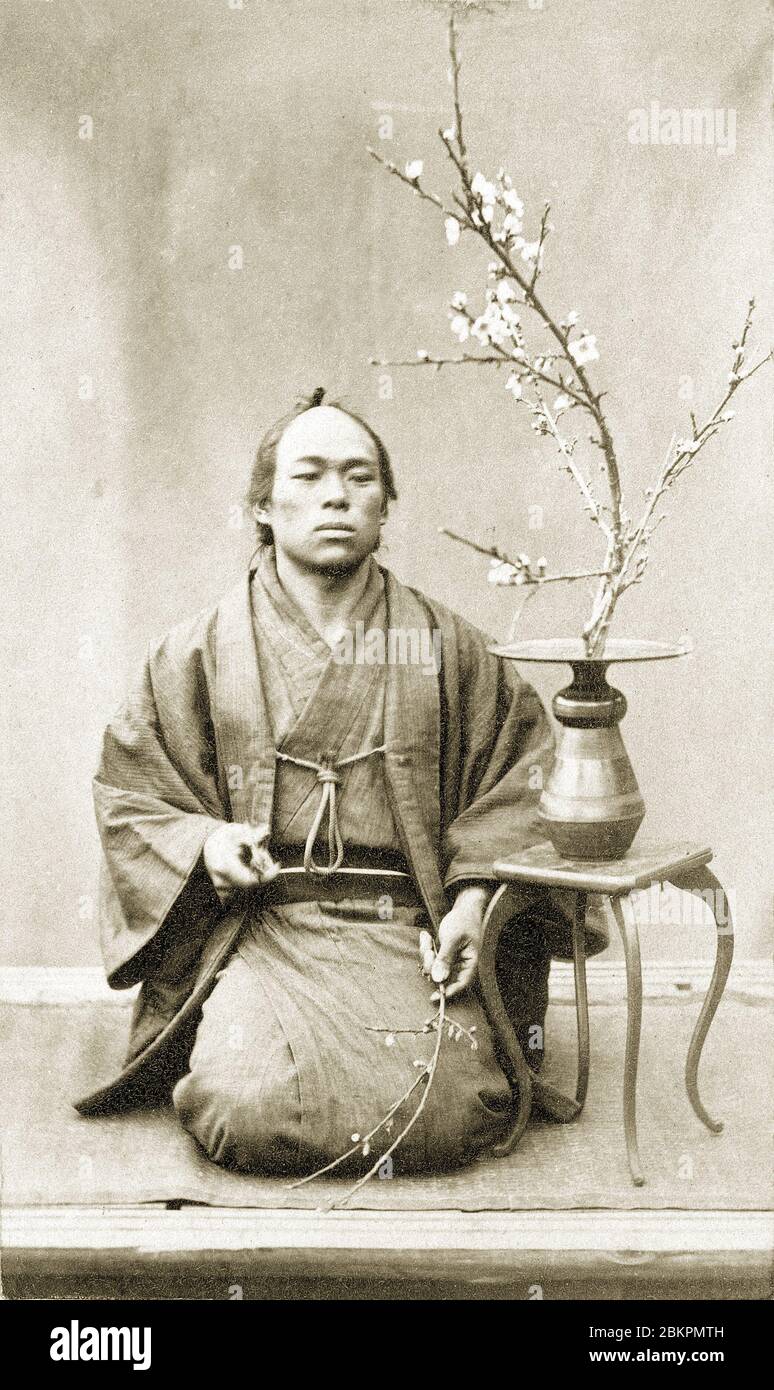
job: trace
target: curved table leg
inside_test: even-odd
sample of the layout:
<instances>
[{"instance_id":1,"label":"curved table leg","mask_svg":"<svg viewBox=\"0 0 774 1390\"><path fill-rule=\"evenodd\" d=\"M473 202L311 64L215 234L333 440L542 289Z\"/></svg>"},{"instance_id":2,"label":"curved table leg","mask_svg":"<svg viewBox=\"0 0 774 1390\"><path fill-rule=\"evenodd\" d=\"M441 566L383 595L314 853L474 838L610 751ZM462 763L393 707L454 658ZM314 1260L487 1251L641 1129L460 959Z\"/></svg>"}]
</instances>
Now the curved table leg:
<instances>
[{"instance_id":1,"label":"curved table leg","mask_svg":"<svg viewBox=\"0 0 774 1390\"><path fill-rule=\"evenodd\" d=\"M636 1089L642 1014L642 979L638 929L631 897L610 896L610 906L623 941L627 984L627 1028L624 1067L624 1132L631 1177L635 1186L643 1186L644 1182L638 1147L636 1121Z\"/></svg>"},{"instance_id":2,"label":"curved table leg","mask_svg":"<svg viewBox=\"0 0 774 1390\"><path fill-rule=\"evenodd\" d=\"M573 927L573 953L578 1049L578 1065L576 1087L576 1101L580 1109L584 1106L588 1086L590 1059L590 1039L585 948L585 923L587 900L587 892L577 891Z\"/></svg>"},{"instance_id":3,"label":"curved table leg","mask_svg":"<svg viewBox=\"0 0 774 1390\"><path fill-rule=\"evenodd\" d=\"M538 1080L533 1074L526 1061L513 1026L502 1002L496 976L496 956L500 935L505 925L537 896L537 892L506 883L499 888L491 900L484 919L478 973L484 1006L491 1025L509 1060L518 1089L518 1097L515 1116L509 1134L491 1151L498 1157L511 1153L521 1137L529 1120L533 1100L556 1121L566 1124L580 1113L581 1105L549 1084Z\"/></svg>"},{"instance_id":4,"label":"curved table leg","mask_svg":"<svg viewBox=\"0 0 774 1390\"><path fill-rule=\"evenodd\" d=\"M704 1042L723 993L733 958L734 942L733 924L726 894L718 879L707 866L701 866L683 875L675 874L669 876L669 880L678 888L698 895L707 903L715 919L717 931L716 955L712 979L691 1039L686 1062L685 1075L686 1089L694 1112L710 1131L720 1134L724 1123L712 1119L703 1106L698 1091L698 1070Z\"/></svg>"}]
</instances>

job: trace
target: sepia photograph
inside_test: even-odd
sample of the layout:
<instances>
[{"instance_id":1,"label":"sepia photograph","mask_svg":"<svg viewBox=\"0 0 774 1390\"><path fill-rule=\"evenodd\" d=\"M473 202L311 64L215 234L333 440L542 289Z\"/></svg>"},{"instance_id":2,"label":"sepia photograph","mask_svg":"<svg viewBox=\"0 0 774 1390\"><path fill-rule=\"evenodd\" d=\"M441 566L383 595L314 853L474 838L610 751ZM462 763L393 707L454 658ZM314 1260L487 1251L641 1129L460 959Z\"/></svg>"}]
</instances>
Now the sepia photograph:
<instances>
[{"instance_id":1,"label":"sepia photograph","mask_svg":"<svg viewBox=\"0 0 774 1390\"><path fill-rule=\"evenodd\" d=\"M2 0L0 147L5 778L0 1223L2 1300L37 1305L41 1365L98 1360L158 1370L162 1348L151 1304L283 1301L499 1301L576 1304L567 1362L736 1363L725 1319L772 1298L772 606L771 13L765 0L136 0Z\"/></svg>"}]
</instances>

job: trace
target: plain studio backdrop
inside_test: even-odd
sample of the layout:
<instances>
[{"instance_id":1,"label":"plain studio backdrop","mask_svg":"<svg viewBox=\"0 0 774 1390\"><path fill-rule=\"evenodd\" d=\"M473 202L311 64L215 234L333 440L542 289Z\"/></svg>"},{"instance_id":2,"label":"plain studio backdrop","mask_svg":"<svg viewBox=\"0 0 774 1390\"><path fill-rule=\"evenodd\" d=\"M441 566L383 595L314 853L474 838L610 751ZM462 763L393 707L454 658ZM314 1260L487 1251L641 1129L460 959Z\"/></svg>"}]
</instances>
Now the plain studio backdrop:
<instances>
[{"instance_id":1,"label":"plain studio backdrop","mask_svg":"<svg viewBox=\"0 0 774 1390\"><path fill-rule=\"evenodd\" d=\"M424 0L5 0L2 10L1 361L6 644L2 661L5 710L6 964L95 964L99 959L94 911L98 849L89 789L101 734L152 639L214 600L244 571L253 535L240 507L259 435L301 393L324 384L371 420L391 450L401 495L387 528L384 563L500 639L506 637L521 591L489 587L486 561L438 536L439 524L563 568L599 563L603 549L571 483L496 375L479 368L374 370L368 357L454 351L446 310L455 289L482 301L488 254L468 239L447 249L441 219L369 159L367 143L399 162L423 157L427 185L447 194L452 176L435 132L451 122L444 6ZM766 4L759 0L496 0L461 6L462 87L472 161L490 177L505 165L526 205L528 235L535 236L543 201L550 198L555 229L545 256L544 295L558 316L576 307L602 352L590 373L606 399L632 511L638 511L674 430L685 434L690 406L702 418L720 399L750 294L760 300L752 338L765 350L769 312ZM613 675L630 700L623 731L649 809L645 831L712 843L719 875L736 899L740 955L765 954L770 910L769 635L772 594L766 574L769 368L736 397L737 415L670 495L645 581L619 605L613 634L694 642L691 659L628 668ZM718 112L713 144L632 143L633 112L659 110ZM520 636L577 635L591 598L582 585L536 596L520 619ZM712 958L713 942L704 925L644 927L645 958ZM521 668L547 699L566 680L565 668Z\"/></svg>"}]
</instances>

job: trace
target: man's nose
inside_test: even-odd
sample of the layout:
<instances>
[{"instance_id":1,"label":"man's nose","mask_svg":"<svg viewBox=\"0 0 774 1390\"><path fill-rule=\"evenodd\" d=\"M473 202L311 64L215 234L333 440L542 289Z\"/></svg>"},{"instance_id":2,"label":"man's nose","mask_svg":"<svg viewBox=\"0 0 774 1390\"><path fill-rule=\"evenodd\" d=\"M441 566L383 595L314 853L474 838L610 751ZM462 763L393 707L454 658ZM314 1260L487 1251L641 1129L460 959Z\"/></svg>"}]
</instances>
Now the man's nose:
<instances>
[{"instance_id":1,"label":"man's nose","mask_svg":"<svg viewBox=\"0 0 774 1390\"><path fill-rule=\"evenodd\" d=\"M322 502L323 506L348 507L348 498L344 481L338 473L333 471L325 475L323 482L323 497Z\"/></svg>"}]
</instances>

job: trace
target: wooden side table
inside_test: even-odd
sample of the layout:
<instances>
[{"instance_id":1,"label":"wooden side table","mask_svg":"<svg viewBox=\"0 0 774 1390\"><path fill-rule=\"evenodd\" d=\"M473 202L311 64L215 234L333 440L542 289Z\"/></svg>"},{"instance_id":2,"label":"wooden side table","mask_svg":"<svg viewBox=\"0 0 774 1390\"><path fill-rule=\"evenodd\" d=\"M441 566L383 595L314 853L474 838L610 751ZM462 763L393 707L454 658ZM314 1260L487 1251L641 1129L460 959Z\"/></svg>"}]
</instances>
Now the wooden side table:
<instances>
[{"instance_id":1,"label":"wooden side table","mask_svg":"<svg viewBox=\"0 0 774 1390\"><path fill-rule=\"evenodd\" d=\"M721 998L733 957L733 927L726 893L707 865L713 856L710 848L686 842L636 845L623 859L612 861L563 860L547 841L509 858L494 862L494 876L503 882L491 900L485 919L478 974L486 1010L511 1062L520 1097L510 1134L494 1151L500 1156L512 1151L526 1127L534 1099L559 1122L569 1122L581 1113L587 1092L590 1058L588 1003L586 980L584 924L589 893L606 897L623 941L627 984L627 1027L624 1068L623 1111L625 1140L632 1182L639 1187L645 1182L638 1150L636 1122L636 1090L642 1011L642 979L638 928L631 893L665 881L705 899L715 919L717 932L714 972L688 1050L685 1072L686 1089L695 1114L712 1132L719 1133L723 1126L709 1116L699 1097L697 1076L703 1044ZM578 1046L577 1080L574 1099L535 1077L527 1064L500 996L495 968L498 941L503 927L546 887L575 891L573 948Z\"/></svg>"}]
</instances>

